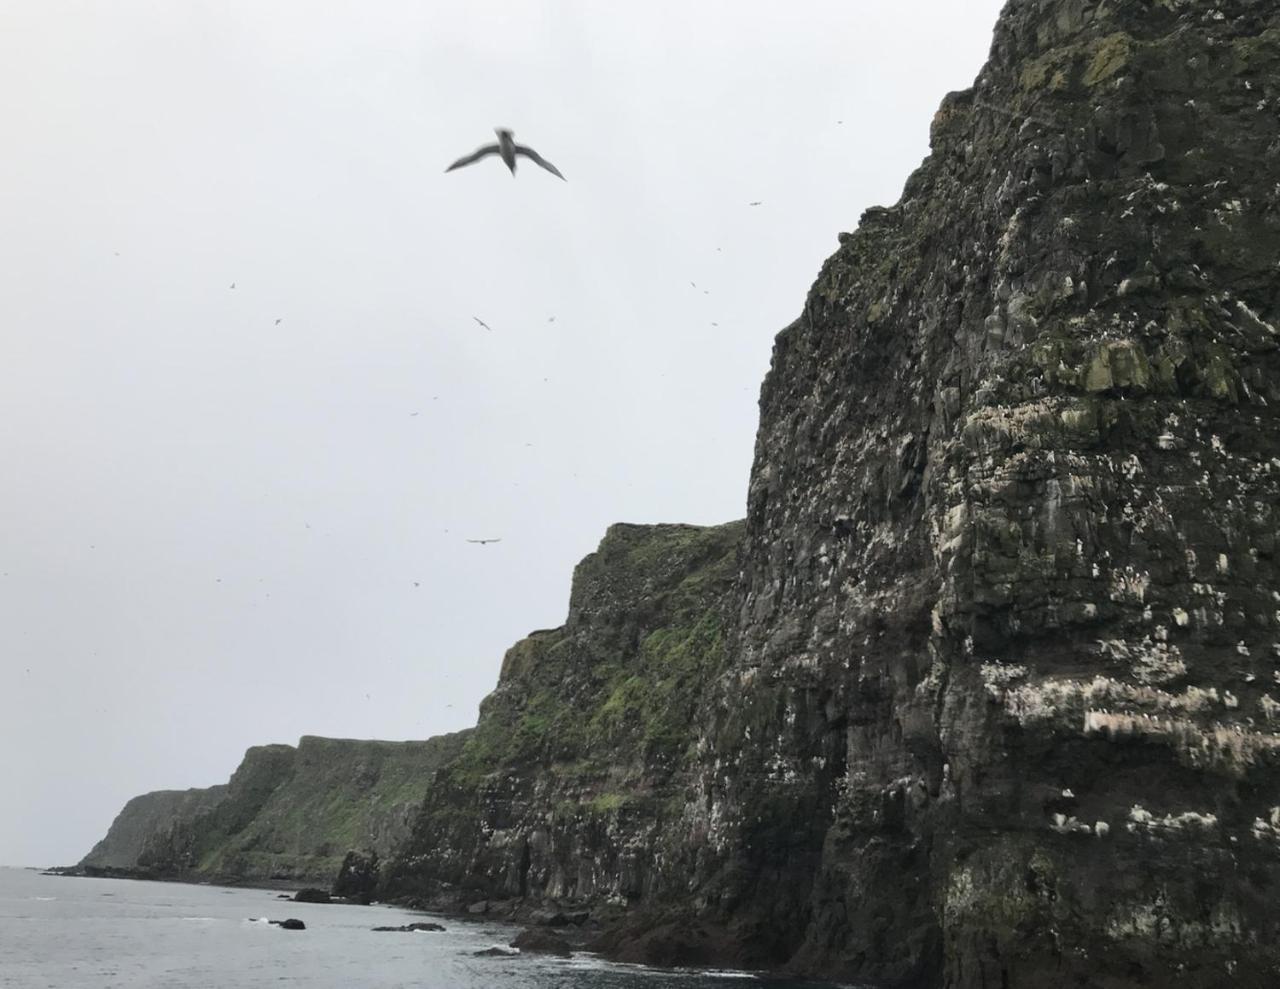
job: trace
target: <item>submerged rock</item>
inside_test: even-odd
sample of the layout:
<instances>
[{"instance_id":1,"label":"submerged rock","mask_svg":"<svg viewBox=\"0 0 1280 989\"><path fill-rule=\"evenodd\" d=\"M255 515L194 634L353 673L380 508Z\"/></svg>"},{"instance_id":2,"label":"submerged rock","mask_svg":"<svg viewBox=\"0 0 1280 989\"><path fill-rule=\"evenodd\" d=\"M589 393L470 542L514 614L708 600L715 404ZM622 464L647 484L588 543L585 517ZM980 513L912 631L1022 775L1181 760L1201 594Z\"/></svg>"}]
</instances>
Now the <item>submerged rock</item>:
<instances>
[{"instance_id":1,"label":"submerged rock","mask_svg":"<svg viewBox=\"0 0 1280 989\"><path fill-rule=\"evenodd\" d=\"M306 926L303 921L295 918L291 918L283 920L270 920L269 923L285 930L305 930Z\"/></svg>"},{"instance_id":2,"label":"submerged rock","mask_svg":"<svg viewBox=\"0 0 1280 989\"><path fill-rule=\"evenodd\" d=\"M292 898L294 902L306 903L327 904L332 902L330 894L325 890L313 888L305 888L296 892Z\"/></svg>"}]
</instances>

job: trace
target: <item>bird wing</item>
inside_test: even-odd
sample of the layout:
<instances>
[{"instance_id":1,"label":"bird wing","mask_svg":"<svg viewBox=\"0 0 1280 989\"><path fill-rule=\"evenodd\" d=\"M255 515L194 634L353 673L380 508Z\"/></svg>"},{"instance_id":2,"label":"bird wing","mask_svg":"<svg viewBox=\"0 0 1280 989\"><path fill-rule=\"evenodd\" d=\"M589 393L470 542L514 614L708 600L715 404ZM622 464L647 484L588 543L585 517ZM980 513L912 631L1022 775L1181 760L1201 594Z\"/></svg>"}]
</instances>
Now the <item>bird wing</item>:
<instances>
[{"instance_id":1,"label":"bird wing","mask_svg":"<svg viewBox=\"0 0 1280 989\"><path fill-rule=\"evenodd\" d=\"M528 147L516 144L514 148L514 154L518 156L522 155L528 158L540 166L563 180L567 181L557 168L539 155L536 151Z\"/></svg>"},{"instance_id":2,"label":"bird wing","mask_svg":"<svg viewBox=\"0 0 1280 989\"><path fill-rule=\"evenodd\" d=\"M447 168L446 172L469 165L479 160L488 155L499 153L499 145L495 143L490 145L483 146L476 151L469 155L461 158L456 161Z\"/></svg>"},{"instance_id":3,"label":"bird wing","mask_svg":"<svg viewBox=\"0 0 1280 989\"><path fill-rule=\"evenodd\" d=\"M482 320L477 317L473 316L473 320L488 331L491 331L491 327L486 323Z\"/></svg>"}]
</instances>

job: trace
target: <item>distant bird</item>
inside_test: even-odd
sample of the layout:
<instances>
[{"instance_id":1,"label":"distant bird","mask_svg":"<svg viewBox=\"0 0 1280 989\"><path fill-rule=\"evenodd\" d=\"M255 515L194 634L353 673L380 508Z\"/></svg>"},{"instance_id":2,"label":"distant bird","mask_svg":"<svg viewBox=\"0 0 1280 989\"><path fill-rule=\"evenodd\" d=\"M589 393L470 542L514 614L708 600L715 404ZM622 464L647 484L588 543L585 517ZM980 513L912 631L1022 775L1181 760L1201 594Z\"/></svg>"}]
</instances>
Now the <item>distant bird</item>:
<instances>
[{"instance_id":1,"label":"distant bird","mask_svg":"<svg viewBox=\"0 0 1280 989\"><path fill-rule=\"evenodd\" d=\"M548 322L551 323L555 322L556 318L557 317L553 315L548 318Z\"/></svg>"},{"instance_id":2,"label":"distant bird","mask_svg":"<svg viewBox=\"0 0 1280 989\"><path fill-rule=\"evenodd\" d=\"M484 545L486 544L500 542L502 538L477 539L467 539L466 542L474 544Z\"/></svg>"},{"instance_id":3,"label":"distant bird","mask_svg":"<svg viewBox=\"0 0 1280 989\"><path fill-rule=\"evenodd\" d=\"M516 160L518 156L527 157L536 164L564 180L560 171L531 148L515 143L512 130L504 128L494 128L498 138L498 143L483 146L473 153L457 160L447 168L446 172L470 165L490 155L499 155L514 177L516 169Z\"/></svg>"},{"instance_id":4,"label":"distant bird","mask_svg":"<svg viewBox=\"0 0 1280 989\"><path fill-rule=\"evenodd\" d=\"M273 324L278 326L282 322L282 318L276 318Z\"/></svg>"},{"instance_id":5,"label":"distant bird","mask_svg":"<svg viewBox=\"0 0 1280 989\"><path fill-rule=\"evenodd\" d=\"M757 206L762 205L762 201L753 201L748 203L749 206Z\"/></svg>"},{"instance_id":6,"label":"distant bird","mask_svg":"<svg viewBox=\"0 0 1280 989\"><path fill-rule=\"evenodd\" d=\"M229 288L233 290L236 288L236 283L234 282L230 284Z\"/></svg>"},{"instance_id":7,"label":"distant bird","mask_svg":"<svg viewBox=\"0 0 1280 989\"><path fill-rule=\"evenodd\" d=\"M717 327L719 326L718 322L712 322L710 326Z\"/></svg>"},{"instance_id":8,"label":"distant bird","mask_svg":"<svg viewBox=\"0 0 1280 989\"><path fill-rule=\"evenodd\" d=\"M690 282L691 287L695 288L696 289L697 287L695 282L691 281Z\"/></svg>"},{"instance_id":9,"label":"distant bird","mask_svg":"<svg viewBox=\"0 0 1280 989\"><path fill-rule=\"evenodd\" d=\"M420 582L414 580L413 585L415 588L420 586Z\"/></svg>"},{"instance_id":10,"label":"distant bird","mask_svg":"<svg viewBox=\"0 0 1280 989\"><path fill-rule=\"evenodd\" d=\"M486 323L482 320L477 317L473 316L473 320L486 330L491 332L491 327Z\"/></svg>"},{"instance_id":11,"label":"distant bird","mask_svg":"<svg viewBox=\"0 0 1280 989\"><path fill-rule=\"evenodd\" d=\"M420 413L416 411L414 412L409 414L410 417L415 417L419 415Z\"/></svg>"}]
</instances>

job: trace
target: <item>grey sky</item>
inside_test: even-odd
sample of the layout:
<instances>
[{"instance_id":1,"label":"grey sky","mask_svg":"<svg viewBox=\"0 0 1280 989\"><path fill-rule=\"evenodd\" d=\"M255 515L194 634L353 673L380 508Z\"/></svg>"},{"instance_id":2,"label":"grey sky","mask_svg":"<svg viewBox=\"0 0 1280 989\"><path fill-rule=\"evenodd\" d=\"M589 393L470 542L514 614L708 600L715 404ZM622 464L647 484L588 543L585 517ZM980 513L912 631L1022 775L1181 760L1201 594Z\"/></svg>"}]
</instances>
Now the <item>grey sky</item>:
<instances>
[{"instance_id":1,"label":"grey sky","mask_svg":"<svg viewBox=\"0 0 1280 989\"><path fill-rule=\"evenodd\" d=\"M130 795L224 781L248 745L318 735L415 739L470 725L508 646L529 630L562 622L572 566L614 521L718 523L743 514L759 390L774 334L794 317L820 264L868 205L892 202L927 149L928 124L943 94L971 83L988 50L998 0L523 2L175 0L0 0L0 334L0 451L7 469L0 490L0 788L17 811L0 815L0 863L70 863L87 851ZM495 158L445 176L448 163L488 141L503 124L563 170L567 184L524 161L515 181Z\"/></svg>"}]
</instances>

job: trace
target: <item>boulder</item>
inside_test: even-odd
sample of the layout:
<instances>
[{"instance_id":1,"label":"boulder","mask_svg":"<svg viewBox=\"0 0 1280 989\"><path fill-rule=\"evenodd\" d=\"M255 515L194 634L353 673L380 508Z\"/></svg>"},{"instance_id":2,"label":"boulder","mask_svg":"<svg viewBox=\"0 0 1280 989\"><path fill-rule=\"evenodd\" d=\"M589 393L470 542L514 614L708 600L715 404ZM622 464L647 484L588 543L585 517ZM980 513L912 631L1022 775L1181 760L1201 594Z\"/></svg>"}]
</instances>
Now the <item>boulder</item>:
<instances>
[{"instance_id":1,"label":"boulder","mask_svg":"<svg viewBox=\"0 0 1280 989\"><path fill-rule=\"evenodd\" d=\"M306 903L314 903L327 904L332 902L330 894L325 890L314 888L305 888L297 892L293 898L293 902Z\"/></svg>"},{"instance_id":2,"label":"boulder","mask_svg":"<svg viewBox=\"0 0 1280 989\"><path fill-rule=\"evenodd\" d=\"M285 930L305 930L306 927L303 921L295 918L290 918L283 920L270 920L269 923Z\"/></svg>"},{"instance_id":3,"label":"boulder","mask_svg":"<svg viewBox=\"0 0 1280 989\"><path fill-rule=\"evenodd\" d=\"M568 941L548 931L529 928L522 932L511 942L511 946L518 949L522 952L548 954L560 957L568 957L573 953Z\"/></svg>"}]
</instances>

